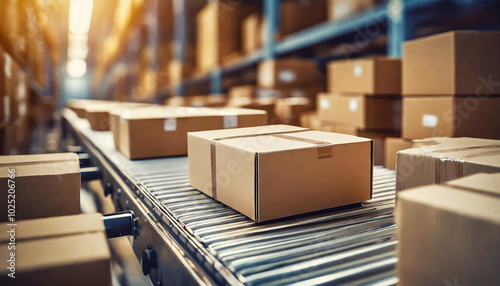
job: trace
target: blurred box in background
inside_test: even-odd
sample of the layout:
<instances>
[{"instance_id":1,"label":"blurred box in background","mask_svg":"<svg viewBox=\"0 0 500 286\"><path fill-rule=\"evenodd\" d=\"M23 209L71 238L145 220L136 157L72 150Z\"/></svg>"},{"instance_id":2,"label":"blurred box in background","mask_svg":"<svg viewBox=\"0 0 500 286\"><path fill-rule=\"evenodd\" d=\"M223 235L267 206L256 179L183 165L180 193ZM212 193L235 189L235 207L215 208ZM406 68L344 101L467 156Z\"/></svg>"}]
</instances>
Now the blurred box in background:
<instances>
[{"instance_id":1,"label":"blurred box in background","mask_svg":"<svg viewBox=\"0 0 500 286\"><path fill-rule=\"evenodd\" d=\"M397 158L396 156L398 151L405 150L411 148L412 148L413 144L411 140L409 140L402 138L387 137L385 140L385 157L384 166L389 169L394 170L396 169L396 162Z\"/></svg>"},{"instance_id":2,"label":"blurred box in background","mask_svg":"<svg viewBox=\"0 0 500 286\"><path fill-rule=\"evenodd\" d=\"M269 60L261 62L258 67L258 86L268 88L292 88L320 86L324 86L324 76L318 71L315 60L305 59L291 58L287 59Z\"/></svg>"}]
</instances>

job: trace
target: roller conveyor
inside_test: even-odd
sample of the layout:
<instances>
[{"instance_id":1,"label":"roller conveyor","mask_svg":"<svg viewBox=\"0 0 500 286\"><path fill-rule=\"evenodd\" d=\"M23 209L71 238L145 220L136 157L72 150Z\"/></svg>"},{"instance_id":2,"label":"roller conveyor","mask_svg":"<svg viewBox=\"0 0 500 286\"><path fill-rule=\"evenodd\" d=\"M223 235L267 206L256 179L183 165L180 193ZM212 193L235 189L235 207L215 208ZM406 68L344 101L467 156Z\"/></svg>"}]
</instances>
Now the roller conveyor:
<instances>
[{"instance_id":1,"label":"roller conveyor","mask_svg":"<svg viewBox=\"0 0 500 286\"><path fill-rule=\"evenodd\" d=\"M344 284L394 285L398 281L395 275L396 252L395 227L393 216L395 197L395 172L379 167L374 168L373 199L361 204L327 210L264 223L256 223L234 210L218 202L189 186L187 157L162 158L131 161L115 149L111 132L92 131L87 121L79 118L71 111L63 110L63 129L65 136L69 136L89 154L92 164L101 170L103 183L110 185L111 194L117 210L133 210L139 218L139 231L132 242L135 253L142 262L144 273L149 275L155 285L195 285L199 284L234 285L311 285ZM145 260L155 259L154 263Z\"/></svg>"}]
</instances>

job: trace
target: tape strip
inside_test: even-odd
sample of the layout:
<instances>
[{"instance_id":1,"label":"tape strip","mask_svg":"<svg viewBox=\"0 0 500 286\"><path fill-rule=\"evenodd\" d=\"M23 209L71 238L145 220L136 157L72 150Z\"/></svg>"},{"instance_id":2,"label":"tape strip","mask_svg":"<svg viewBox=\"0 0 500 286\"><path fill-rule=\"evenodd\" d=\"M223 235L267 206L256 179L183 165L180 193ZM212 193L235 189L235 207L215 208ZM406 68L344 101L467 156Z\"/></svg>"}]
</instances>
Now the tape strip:
<instances>
[{"instance_id":1,"label":"tape strip","mask_svg":"<svg viewBox=\"0 0 500 286\"><path fill-rule=\"evenodd\" d=\"M212 198L217 199L217 187L216 168L216 150L215 141L211 141L210 149L211 155L211 171L212 191Z\"/></svg>"},{"instance_id":2,"label":"tape strip","mask_svg":"<svg viewBox=\"0 0 500 286\"><path fill-rule=\"evenodd\" d=\"M332 148L333 144L329 142L320 141L303 138L295 137L282 134L274 134L273 136L285 139L303 142L313 144L319 146L315 149L317 149L317 153L318 159L331 158L332 156Z\"/></svg>"}]
</instances>

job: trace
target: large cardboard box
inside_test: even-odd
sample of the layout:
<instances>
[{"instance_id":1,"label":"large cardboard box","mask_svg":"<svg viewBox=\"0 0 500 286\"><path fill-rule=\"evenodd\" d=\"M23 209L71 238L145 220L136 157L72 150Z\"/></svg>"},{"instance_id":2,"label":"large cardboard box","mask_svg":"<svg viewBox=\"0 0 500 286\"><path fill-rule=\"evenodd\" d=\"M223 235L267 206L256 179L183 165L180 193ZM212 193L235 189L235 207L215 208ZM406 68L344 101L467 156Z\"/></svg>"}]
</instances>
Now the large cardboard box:
<instances>
[{"instance_id":1,"label":"large cardboard box","mask_svg":"<svg viewBox=\"0 0 500 286\"><path fill-rule=\"evenodd\" d=\"M482 97L470 96L466 97L438 96L406 97L403 98L403 137L407 139L420 139L430 137L472 137L496 139L500 139L500 120L494 120L500 109L500 97Z\"/></svg>"},{"instance_id":2,"label":"large cardboard box","mask_svg":"<svg viewBox=\"0 0 500 286\"><path fill-rule=\"evenodd\" d=\"M469 285L500 285L500 278L498 271L500 264L500 216L500 200L499 196L500 174L478 174L449 182L444 185L430 185L398 193L398 201L396 212L398 247L398 257L397 270L400 285Z\"/></svg>"},{"instance_id":3,"label":"large cardboard box","mask_svg":"<svg viewBox=\"0 0 500 286\"><path fill-rule=\"evenodd\" d=\"M19 221L14 225L3 224L0 228L2 231L0 237L0 252L5 259L0 262L1 267L0 274L0 284L5 285L98 285L107 286L111 284L110 265L110 255L101 214L84 214L78 215L46 218L40 219ZM11 265L15 265L15 280L8 276ZM11 233L15 233L15 244L11 241ZM14 258L9 261L12 252Z\"/></svg>"},{"instance_id":4,"label":"large cardboard box","mask_svg":"<svg viewBox=\"0 0 500 286\"><path fill-rule=\"evenodd\" d=\"M62 153L58 154L25 155L9 156L0 156L0 164L2 167L0 170L0 195L5 198L0 201L0 221L4 222L8 220L10 211L9 203L11 199L15 199L15 219L18 220L56 216L78 214L80 209L80 177L79 160L77 155L73 153Z\"/></svg>"},{"instance_id":5,"label":"large cardboard box","mask_svg":"<svg viewBox=\"0 0 500 286\"><path fill-rule=\"evenodd\" d=\"M281 2L281 19L279 29L279 37L283 38L289 35L320 23L326 22L328 18L327 11L327 0L288 0Z\"/></svg>"},{"instance_id":6,"label":"large cardboard box","mask_svg":"<svg viewBox=\"0 0 500 286\"><path fill-rule=\"evenodd\" d=\"M413 144L411 140L407 140L403 138L400 138L388 137L386 138L385 139L385 155L384 166L388 169L395 170L396 168L396 162L397 158L396 156L398 151L405 150L411 148L412 148Z\"/></svg>"},{"instance_id":7,"label":"large cardboard box","mask_svg":"<svg viewBox=\"0 0 500 286\"><path fill-rule=\"evenodd\" d=\"M359 129L382 130L391 130L396 131L401 129L401 97L389 96L373 96L362 94L327 94L323 93L318 95L317 110L321 120L331 122L349 125Z\"/></svg>"},{"instance_id":8,"label":"large cardboard box","mask_svg":"<svg viewBox=\"0 0 500 286\"><path fill-rule=\"evenodd\" d=\"M329 5L328 9L329 19L332 21L337 21L345 19L356 14L368 11L373 8L374 5L382 1L378 0L328 0Z\"/></svg>"},{"instance_id":9,"label":"large cardboard box","mask_svg":"<svg viewBox=\"0 0 500 286\"><path fill-rule=\"evenodd\" d=\"M328 84L333 92L343 92L364 93L368 95L372 94L393 95L401 95L401 59L382 57L371 57L351 60L343 60L330 62L328 71L332 73L328 80L334 81Z\"/></svg>"},{"instance_id":10,"label":"large cardboard box","mask_svg":"<svg viewBox=\"0 0 500 286\"><path fill-rule=\"evenodd\" d=\"M291 125L300 126L300 115L305 112L312 110L315 107L308 98L300 97L292 97L288 98L280 98L276 100L275 112L281 122L285 124Z\"/></svg>"},{"instance_id":11,"label":"large cardboard box","mask_svg":"<svg viewBox=\"0 0 500 286\"><path fill-rule=\"evenodd\" d=\"M264 34L263 27L263 22L261 13L254 13L246 17L242 22L241 30L242 38L242 47L243 53L248 54L256 51L262 47L264 41L263 38Z\"/></svg>"},{"instance_id":12,"label":"large cardboard box","mask_svg":"<svg viewBox=\"0 0 500 286\"><path fill-rule=\"evenodd\" d=\"M314 60L291 58L290 59L268 60L261 62L258 67L258 87L275 88L289 88L308 87L318 85L324 86L324 77L317 68Z\"/></svg>"},{"instance_id":13,"label":"large cardboard box","mask_svg":"<svg viewBox=\"0 0 500 286\"><path fill-rule=\"evenodd\" d=\"M123 112L120 115L116 129L119 130L118 149L130 159L137 159L170 156L187 155L187 132L242 127L257 126L267 124L267 116L266 112L260 110L233 108L220 108L164 107L154 109L150 108L133 111Z\"/></svg>"},{"instance_id":14,"label":"large cardboard box","mask_svg":"<svg viewBox=\"0 0 500 286\"><path fill-rule=\"evenodd\" d=\"M459 95L500 94L500 88L497 83L500 79L500 73L498 68L500 64L500 31L454 31L408 41L403 44L403 95Z\"/></svg>"},{"instance_id":15,"label":"large cardboard box","mask_svg":"<svg viewBox=\"0 0 500 286\"><path fill-rule=\"evenodd\" d=\"M491 173L500 172L500 141L465 137L463 138L435 138L414 142L414 148L400 151L397 154L397 165L396 190L399 191L415 187L429 184L440 183L476 173Z\"/></svg>"},{"instance_id":16,"label":"large cardboard box","mask_svg":"<svg viewBox=\"0 0 500 286\"><path fill-rule=\"evenodd\" d=\"M348 135L316 131L285 125L270 125L258 127L188 133L189 170L190 184L196 188L256 221L265 221L313 211L361 202L371 198L372 168L372 140Z\"/></svg>"}]
</instances>

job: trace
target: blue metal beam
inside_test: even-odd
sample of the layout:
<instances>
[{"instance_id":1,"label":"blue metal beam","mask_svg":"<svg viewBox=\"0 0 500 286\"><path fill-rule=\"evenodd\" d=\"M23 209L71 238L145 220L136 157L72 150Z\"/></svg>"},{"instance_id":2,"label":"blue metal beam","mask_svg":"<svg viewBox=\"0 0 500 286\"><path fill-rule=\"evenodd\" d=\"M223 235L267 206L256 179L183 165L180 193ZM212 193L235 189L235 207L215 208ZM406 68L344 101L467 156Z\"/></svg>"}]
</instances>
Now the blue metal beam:
<instances>
[{"instance_id":1,"label":"blue metal beam","mask_svg":"<svg viewBox=\"0 0 500 286\"><path fill-rule=\"evenodd\" d=\"M186 59L186 50L187 46L186 41L186 17L187 17L185 0L174 0L173 4L174 12L174 41L175 47L176 59L184 63Z\"/></svg>"},{"instance_id":2,"label":"blue metal beam","mask_svg":"<svg viewBox=\"0 0 500 286\"><path fill-rule=\"evenodd\" d=\"M401 57L402 53L402 46L403 42L411 39L414 37L415 25L414 21L410 20L411 14L407 10L407 0L390 0L389 4L387 9L389 17L388 21L387 54L392 57Z\"/></svg>"},{"instance_id":3,"label":"blue metal beam","mask_svg":"<svg viewBox=\"0 0 500 286\"><path fill-rule=\"evenodd\" d=\"M265 40L263 51L264 51L264 59L273 59L275 56L274 50L275 46L275 37L277 32L279 28L280 16L279 18L280 12L280 8L281 0L265 0L264 3Z\"/></svg>"}]
</instances>

